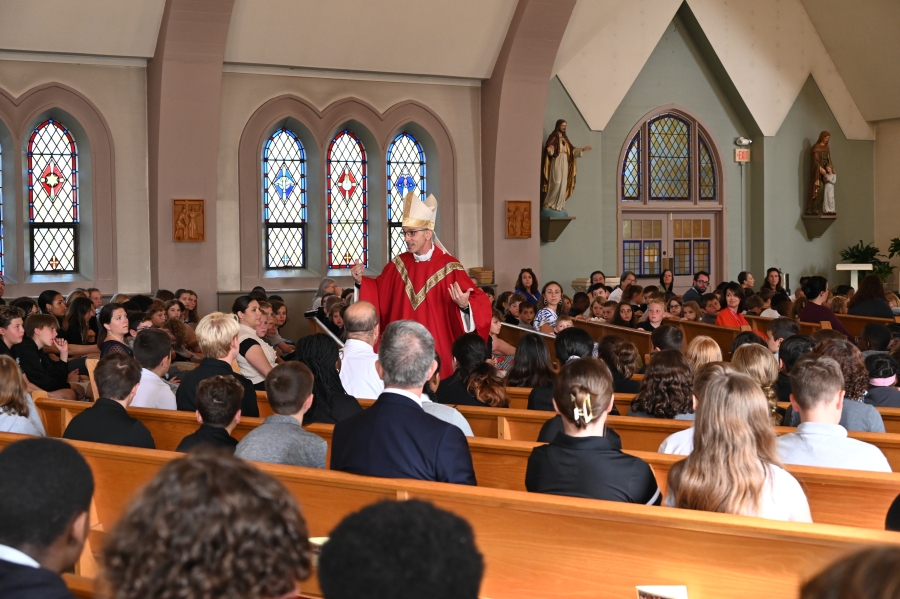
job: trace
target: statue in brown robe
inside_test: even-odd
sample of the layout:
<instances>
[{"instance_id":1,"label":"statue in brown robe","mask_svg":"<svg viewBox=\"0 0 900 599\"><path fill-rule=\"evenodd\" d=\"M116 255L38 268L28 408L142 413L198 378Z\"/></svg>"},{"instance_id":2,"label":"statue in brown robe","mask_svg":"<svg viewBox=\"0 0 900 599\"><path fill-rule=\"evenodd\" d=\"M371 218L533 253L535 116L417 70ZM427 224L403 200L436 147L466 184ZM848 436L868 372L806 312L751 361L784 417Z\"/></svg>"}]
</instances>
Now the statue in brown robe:
<instances>
[{"instance_id":1,"label":"statue in brown robe","mask_svg":"<svg viewBox=\"0 0 900 599\"><path fill-rule=\"evenodd\" d=\"M829 131L822 131L817 141L811 148L810 183L807 199L806 214L815 215L822 213L825 196L825 185L826 167L833 164L831 158L829 145L830 135Z\"/></svg>"}]
</instances>

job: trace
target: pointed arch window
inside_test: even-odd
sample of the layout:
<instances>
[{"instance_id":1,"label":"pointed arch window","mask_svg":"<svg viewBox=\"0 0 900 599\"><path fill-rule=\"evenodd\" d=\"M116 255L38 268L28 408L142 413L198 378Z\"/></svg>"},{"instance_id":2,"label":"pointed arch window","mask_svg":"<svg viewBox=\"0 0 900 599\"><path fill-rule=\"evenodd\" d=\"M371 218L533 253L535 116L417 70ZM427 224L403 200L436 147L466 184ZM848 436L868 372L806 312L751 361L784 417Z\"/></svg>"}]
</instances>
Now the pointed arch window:
<instances>
[{"instance_id":1,"label":"pointed arch window","mask_svg":"<svg viewBox=\"0 0 900 599\"><path fill-rule=\"evenodd\" d=\"M408 193L415 190L419 199L423 202L426 198L426 157L421 145L410 133L404 131L395 138L388 149L386 165L387 169L388 221L388 258L391 259L406 251L402 227L403 200Z\"/></svg>"},{"instance_id":2,"label":"pointed arch window","mask_svg":"<svg viewBox=\"0 0 900 599\"><path fill-rule=\"evenodd\" d=\"M666 111L649 117L636 126L623 148L621 165L620 200L629 207L667 203L672 206L705 203L721 203L719 191L719 163L708 133L696 119L677 111Z\"/></svg>"},{"instance_id":3,"label":"pointed arch window","mask_svg":"<svg viewBox=\"0 0 900 599\"><path fill-rule=\"evenodd\" d=\"M354 133L346 129L336 135L329 146L327 157L327 232L328 269L350 268L357 261L368 267L367 174L366 153L363 144Z\"/></svg>"},{"instance_id":4,"label":"pointed arch window","mask_svg":"<svg viewBox=\"0 0 900 599\"><path fill-rule=\"evenodd\" d=\"M303 144L295 133L284 126L271 135L265 146L262 161L263 201L263 222L265 234L266 269L304 268L306 264L306 228L307 218L306 159Z\"/></svg>"},{"instance_id":5,"label":"pointed arch window","mask_svg":"<svg viewBox=\"0 0 900 599\"><path fill-rule=\"evenodd\" d=\"M27 153L31 273L73 273L78 271L78 238L79 214L78 191L78 154L75 141L68 129L59 121L48 119L36 127L29 139Z\"/></svg>"}]
</instances>

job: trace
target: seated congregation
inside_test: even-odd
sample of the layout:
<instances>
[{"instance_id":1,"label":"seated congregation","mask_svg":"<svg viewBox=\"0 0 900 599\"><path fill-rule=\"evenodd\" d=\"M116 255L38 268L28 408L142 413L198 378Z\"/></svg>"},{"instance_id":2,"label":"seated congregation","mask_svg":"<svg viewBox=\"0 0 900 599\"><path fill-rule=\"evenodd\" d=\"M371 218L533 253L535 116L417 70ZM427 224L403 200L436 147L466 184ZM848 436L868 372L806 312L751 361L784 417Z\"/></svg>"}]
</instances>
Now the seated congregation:
<instances>
[{"instance_id":1,"label":"seated congregation","mask_svg":"<svg viewBox=\"0 0 900 599\"><path fill-rule=\"evenodd\" d=\"M251 463L329 470L350 475L478 486L486 452L475 452L481 430L474 417L527 411L545 416L525 447L498 432L496 460L507 447L529 452L518 486L533 494L635 504L653 512L688 510L798 523L816 521L800 467L814 467L816 476L893 472L883 448L848 433L885 435L889 409L900 407L900 326L869 315L867 306L889 301L882 285L868 276L845 304L862 307L867 322L843 325L840 299L821 276L808 277L792 296L780 286L780 273L771 272L759 293L744 285L746 273L708 293L709 274L699 272L684 298L674 295L664 272L658 288L637 286L633 273L624 273L615 289L606 288L603 273L592 273L590 288L569 298L555 281L539 288L534 272L523 268L515 291L496 294L489 337L467 332L452 342L452 375L441 379L441 358L431 332L419 323L401 320L382 327L375 308L324 278L309 313L312 333L294 342L280 336L288 313L283 300L258 288L234 300L231 312L200 314L192 291L115 298L105 305L97 289L66 298L52 291L0 307L0 433L48 437L47 401L84 401L59 430L72 445L49 439L25 439L5 444L0 461L0 597L69 597L60 575L76 567L86 541L94 479L78 448L85 442L147 450L169 448L188 455L170 457L106 533L99 573L114 597L163 596L290 597L315 571L322 596L478 597L485 568L475 524L421 500L390 501L363 507L333 523L315 568L302 499ZM854 569L896 570L900 550L888 546L859 552L805 584L802 597L825 597L823 589ZM651 453L633 451L624 422L684 422ZM191 412L192 432L160 447L143 414ZM900 501L883 515L887 530L900 529ZM205 556L188 573L186 564L198 551ZM199 549L213 544L220 548L217 556ZM381 567L358 567L377 558Z\"/></svg>"}]
</instances>

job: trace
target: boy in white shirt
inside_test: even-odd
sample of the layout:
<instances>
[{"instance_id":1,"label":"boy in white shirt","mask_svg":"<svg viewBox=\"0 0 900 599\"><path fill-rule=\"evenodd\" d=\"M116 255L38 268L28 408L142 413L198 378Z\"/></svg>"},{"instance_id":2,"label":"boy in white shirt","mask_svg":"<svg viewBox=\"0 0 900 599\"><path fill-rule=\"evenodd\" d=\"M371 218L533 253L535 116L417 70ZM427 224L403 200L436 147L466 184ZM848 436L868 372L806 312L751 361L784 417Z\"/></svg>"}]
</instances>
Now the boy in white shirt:
<instances>
[{"instance_id":1,"label":"boy in white shirt","mask_svg":"<svg viewBox=\"0 0 900 599\"><path fill-rule=\"evenodd\" d=\"M800 359L791 370L791 402L793 410L800 414L801 422L796 431L778 438L777 445L779 456L785 464L791 464L883 472L891 472L891 468L885 456L876 446L848 437L848 431L839 424L844 405L844 382L840 367L834 359L827 356L808 354Z\"/></svg>"},{"instance_id":2,"label":"boy in white shirt","mask_svg":"<svg viewBox=\"0 0 900 599\"><path fill-rule=\"evenodd\" d=\"M170 337L164 330L158 329L140 330L134 341L133 349L134 357L141 367L141 380L130 407L151 408L177 410L176 398L170 387L161 377L168 372L171 362L171 354L172 346Z\"/></svg>"}]
</instances>

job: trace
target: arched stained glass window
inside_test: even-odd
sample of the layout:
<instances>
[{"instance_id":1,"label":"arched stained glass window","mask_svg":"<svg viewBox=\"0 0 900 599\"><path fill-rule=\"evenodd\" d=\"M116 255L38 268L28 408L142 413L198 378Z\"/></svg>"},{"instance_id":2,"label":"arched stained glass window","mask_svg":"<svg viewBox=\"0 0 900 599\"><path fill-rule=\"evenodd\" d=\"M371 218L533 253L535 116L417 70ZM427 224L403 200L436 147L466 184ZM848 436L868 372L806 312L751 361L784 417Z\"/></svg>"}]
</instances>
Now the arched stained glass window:
<instances>
[{"instance_id":1,"label":"arched stained glass window","mask_svg":"<svg viewBox=\"0 0 900 599\"><path fill-rule=\"evenodd\" d=\"M640 166L640 130L631 141L623 162L622 183L622 199L625 201L639 201L641 197Z\"/></svg>"},{"instance_id":2,"label":"arched stained glass window","mask_svg":"<svg viewBox=\"0 0 900 599\"><path fill-rule=\"evenodd\" d=\"M417 190L418 199L422 201L426 200L426 160L424 151L416 139L410 133L404 132L396 137L390 146L387 155L387 175L389 260L406 251L401 225L404 199L410 191Z\"/></svg>"},{"instance_id":3,"label":"arched stained glass window","mask_svg":"<svg viewBox=\"0 0 900 599\"><path fill-rule=\"evenodd\" d=\"M350 131L346 129L336 135L329 147L327 157L327 229L328 269L350 268L357 261L368 267L367 194L367 166L365 150L360 140Z\"/></svg>"},{"instance_id":4,"label":"arched stained glass window","mask_svg":"<svg viewBox=\"0 0 900 599\"><path fill-rule=\"evenodd\" d=\"M306 246L306 164L304 147L295 133L288 128L281 128L270 137L265 146L262 163L263 199L263 220L266 244L266 269L305 268Z\"/></svg>"},{"instance_id":5,"label":"arched stained glass window","mask_svg":"<svg viewBox=\"0 0 900 599\"><path fill-rule=\"evenodd\" d=\"M699 140L699 172L700 200L716 200L716 178L715 165L708 147L708 145L704 138L700 135Z\"/></svg>"},{"instance_id":6,"label":"arched stained glass window","mask_svg":"<svg viewBox=\"0 0 900 599\"><path fill-rule=\"evenodd\" d=\"M650 200L690 200L690 127L687 122L677 116L665 114L649 121L649 170Z\"/></svg>"},{"instance_id":7,"label":"arched stained glass window","mask_svg":"<svg viewBox=\"0 0 900 599\"><path fill-rule=\"evenodd\" d=\"M31 135L27 148L28 187L31 254L31 273L69 273L78 271L78 178L77 149L74 139L65 126L57 121L50 119L38 125Z\"/></svg>"}]
</instances>

